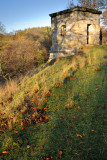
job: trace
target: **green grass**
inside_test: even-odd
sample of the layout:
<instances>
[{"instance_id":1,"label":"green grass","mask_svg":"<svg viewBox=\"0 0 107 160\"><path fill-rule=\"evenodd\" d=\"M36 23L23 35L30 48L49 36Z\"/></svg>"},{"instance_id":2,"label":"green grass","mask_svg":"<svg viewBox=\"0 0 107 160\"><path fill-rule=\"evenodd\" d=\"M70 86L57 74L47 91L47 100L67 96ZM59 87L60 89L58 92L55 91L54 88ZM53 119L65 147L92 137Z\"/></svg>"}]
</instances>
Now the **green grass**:
<instances>
[{"instance_id":1,"label":"green grass","mask_svg":"<svg viewBox=\"0 0 107 160\"><path fill-rule=\"evenodd\" d=\"M19 90L13 96L11 102L5 99L1 108L1 130L3 133L0 138L0 160L46 160L51 159L56 160L61 158L63 160L105 160L106 158L105 147L106 149L106 132L105 128L106 122L107 91L107 57L106 53L107 47L106 45L104 46L96 46L91 48L88 52L78 56L63 58L58 59L53 65L45 65L41 67L34 71L23 79L20 83ZM9 151L8 155L1 153L4 151ZM38 112L34 111L34 108L37 108ZM32 114L36 116L32 119ZM20 125L23 120L24 125ZM14 128L12 130L12 124L14 124ZM35 89L38 89L38 92L35 92ZM40 117L45 119L41 120L40 121ZM59 151L63 152L59 155ZM4 127L6 123L7 127Z\"/></svg>"}]
</instances>

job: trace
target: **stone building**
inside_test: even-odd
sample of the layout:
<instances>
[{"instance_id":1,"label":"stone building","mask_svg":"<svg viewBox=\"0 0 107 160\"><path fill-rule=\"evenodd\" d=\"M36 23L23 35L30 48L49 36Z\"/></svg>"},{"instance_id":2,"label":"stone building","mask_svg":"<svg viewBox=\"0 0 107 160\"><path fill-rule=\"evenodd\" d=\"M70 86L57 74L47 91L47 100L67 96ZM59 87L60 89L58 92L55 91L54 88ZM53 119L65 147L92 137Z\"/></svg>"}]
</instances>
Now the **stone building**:
<instances>
[{"instance_id":1,"label":"stone building","mask_svg":"<svg viewBox=\"0 0 107 160\"><path fill-rule=\"evenodd\" d=\"M80 48L85 45L99 45L100 43L100 14L103 12L93 9L86 8L80 7L76 7L69 9L54 13L50 14L51 18L52 37L52 45L51 49L50 58L51 59L63 56L75 54L79 49Z\"/></svg>"}]
</instances>

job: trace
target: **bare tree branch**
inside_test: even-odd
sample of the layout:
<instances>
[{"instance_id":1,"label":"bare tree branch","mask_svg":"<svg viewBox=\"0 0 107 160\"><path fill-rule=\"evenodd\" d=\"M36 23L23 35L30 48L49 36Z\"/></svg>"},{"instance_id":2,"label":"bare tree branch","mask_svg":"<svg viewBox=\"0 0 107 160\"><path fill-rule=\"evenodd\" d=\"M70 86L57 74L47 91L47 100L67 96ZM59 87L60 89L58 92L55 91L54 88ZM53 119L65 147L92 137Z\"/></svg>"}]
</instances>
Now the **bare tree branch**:
<instances>
[{"instance_id":1,"label":"bare tree branch","mask_svg":"<svg viewBox=\"0 0 107 160\"><path fill-rule=\"evenodd\" d=\"M70 9L74 7L75 6L73 0L72 0L68 2L67 9Z\"/></svg>"}]
</instances>

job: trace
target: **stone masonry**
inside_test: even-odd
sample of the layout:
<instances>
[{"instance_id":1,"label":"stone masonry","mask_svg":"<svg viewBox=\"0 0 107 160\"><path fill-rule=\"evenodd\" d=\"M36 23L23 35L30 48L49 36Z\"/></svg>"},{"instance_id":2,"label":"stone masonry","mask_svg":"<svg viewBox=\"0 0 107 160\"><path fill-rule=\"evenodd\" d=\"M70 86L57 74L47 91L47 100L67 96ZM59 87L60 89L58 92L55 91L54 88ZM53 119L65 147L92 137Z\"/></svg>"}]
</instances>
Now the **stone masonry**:
<instances>
[{"instance_id":1,"label":"stone masonry","mask_svg":"<svg viewBox=\"0 0 107 160\"><path fill-rule=\"evenodd\" d=\"M52 37L52 44L50 56L50 59L53 59L58 57L72 55L78 52L79 48L86 45L99 45L100 43L100 15L102 12L97 10L86 8L78 7L74 7L76 8L69 9L51 14L50 13L51 19Z\"/></svg>"}]
</instances>

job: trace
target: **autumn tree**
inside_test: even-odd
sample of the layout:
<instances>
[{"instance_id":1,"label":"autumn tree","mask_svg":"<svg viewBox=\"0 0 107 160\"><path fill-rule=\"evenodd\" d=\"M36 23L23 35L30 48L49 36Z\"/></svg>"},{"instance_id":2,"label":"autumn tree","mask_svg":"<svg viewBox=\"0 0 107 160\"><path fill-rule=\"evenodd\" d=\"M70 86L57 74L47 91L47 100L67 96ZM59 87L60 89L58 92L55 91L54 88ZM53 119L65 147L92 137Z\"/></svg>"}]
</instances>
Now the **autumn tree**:
<instances>
[{"instance_id":1,"label":"autumn tree","mask_svg":"<svg viewBox=\"0 0 107 160\"><path fill-rule=\"evenodd\" d=\"M81 7L85 7L95 9L99 9L103 11L102 18L101 16L102 21L105 26L107 25L107 0L78 0L78 2Z\"/></svg>"},{"instance_id":2,"label":"autumn tree","mask_svg":"<svg viewBox=\"0 0 107 160\"><path fill-rule=\"evenodd\" d=\"M106 7L107 5L107 1L105 0L78 0L79 6L84 7L96 9L102 9Z\"/></svg>"},{"instance_id":3,"label":"autumn tree","mask_svg":"<svg viewBox=\"0 0 107 160\"><path fill-rule=\"evenodd\" d=\"M107 29L107 8L106 8L103 13L102 16L103 23L106 27Z\"/></svg>"}]
</instances>

